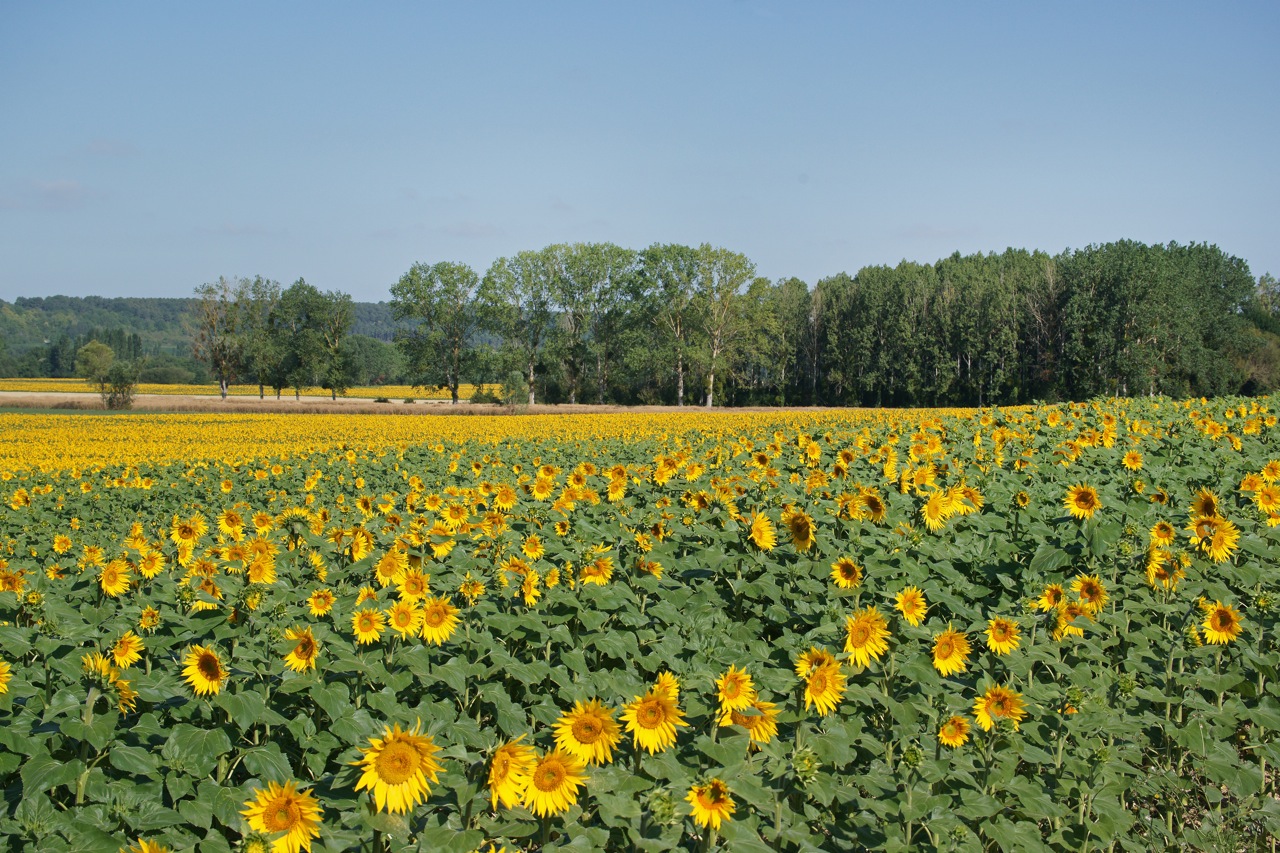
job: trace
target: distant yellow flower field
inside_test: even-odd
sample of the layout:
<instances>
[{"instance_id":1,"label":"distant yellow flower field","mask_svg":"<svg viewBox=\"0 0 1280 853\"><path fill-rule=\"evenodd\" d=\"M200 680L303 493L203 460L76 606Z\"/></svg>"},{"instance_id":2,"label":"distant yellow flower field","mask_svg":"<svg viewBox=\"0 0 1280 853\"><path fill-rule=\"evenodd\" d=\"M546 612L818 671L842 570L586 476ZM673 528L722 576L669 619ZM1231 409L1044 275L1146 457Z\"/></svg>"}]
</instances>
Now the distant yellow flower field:
<instances>
[{"instance_id":1,"label":"distant yellow flower field","mask_svg":"<svg viewBox=\"0 0 1280 853\"><path fill-rule=\"evenodd\" d=\"M0 392L49 393L96 393L95 389L84 380L71 378L51 379L12 379L0 379ZM451 398L448 389L402 385L350 388L343 396L362 399L374 399L378 398L430 400ZM218 385L168 384L152 384L145 383L137 385L136 394L199 396L219 396ZM245 397L258 395L257 385L232 385L228 395ZM330 392L322 388L304 388L300 394L305 397L330 397ZM459 385L459 399L469 400L477 390L477 386L470 384ZM285 389L281 396L293 397L293 389ZM491 384L483 387L490 391L496 391L499 386ZM268 388L265 395L273 398L274 392Z\"/></svg>"}]
</instances>

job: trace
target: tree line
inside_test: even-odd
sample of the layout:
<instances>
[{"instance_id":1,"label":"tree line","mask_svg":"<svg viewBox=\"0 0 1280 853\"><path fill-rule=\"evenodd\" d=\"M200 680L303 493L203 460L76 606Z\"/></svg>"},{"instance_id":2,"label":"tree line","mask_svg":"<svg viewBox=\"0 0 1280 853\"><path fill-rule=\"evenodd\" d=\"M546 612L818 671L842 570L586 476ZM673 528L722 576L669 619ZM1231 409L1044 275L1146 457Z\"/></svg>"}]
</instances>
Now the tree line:
<instances>
[{"instance_id":1,"label":"tree line","mask_svg":"<svg viewBox=\"0 0 1280 853\"><path fill-rule=\"evenodd\" d=\"M1255 282L1245 262L1211 245L1120 241L1057 254L1011 249L1002 253L954 255L931 264L907 262L823 278L812 287L795 278L768 281L745 255L720 247L659 244L638 251L607 243L558 244L497 259L482 275L461 262L415 263L391 288L395 349L352 344L352 301L346 293L321 292L301 279L288 288L261 278L218 281L200 286L195 349L220 383L247 382L275 389L321 386L336 395L370 374L370 362L414 385L447 388L457 403L462 385L501 382L507 396L533 402L732 405L982 406L1110 395L1258 393L1280 388L1280 289L1269 275Z\"/></svg>"}]
</instances>

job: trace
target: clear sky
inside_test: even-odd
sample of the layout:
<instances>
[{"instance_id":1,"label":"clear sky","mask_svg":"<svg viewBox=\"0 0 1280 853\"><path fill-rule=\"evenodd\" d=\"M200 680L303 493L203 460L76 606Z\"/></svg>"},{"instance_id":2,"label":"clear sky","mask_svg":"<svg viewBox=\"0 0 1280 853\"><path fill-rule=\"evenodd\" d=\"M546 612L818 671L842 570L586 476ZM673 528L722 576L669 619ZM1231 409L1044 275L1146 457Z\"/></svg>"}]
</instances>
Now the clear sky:
<instances>
[{"instance_id":1,"label":"clear sky","mask_svg":"<svg viewBox=\"0 0 1280 853\"><path fill-rule=\"evenodd\" d=\"M297 279L376 302L413 262L464 261L483 273L496 258L554 243L608 241L638 249L655 242L712 243L744 253L771 279L796 275L808 282L865 266L1016 247L1054 251L1120 239L1213 243L1247 261L1255 275L1280 268L1280 2L963 2L403 2L107 3L7 0L0 4L0 299L39 295L184 296L222 274Z\"/></svg>"}]
</instances>

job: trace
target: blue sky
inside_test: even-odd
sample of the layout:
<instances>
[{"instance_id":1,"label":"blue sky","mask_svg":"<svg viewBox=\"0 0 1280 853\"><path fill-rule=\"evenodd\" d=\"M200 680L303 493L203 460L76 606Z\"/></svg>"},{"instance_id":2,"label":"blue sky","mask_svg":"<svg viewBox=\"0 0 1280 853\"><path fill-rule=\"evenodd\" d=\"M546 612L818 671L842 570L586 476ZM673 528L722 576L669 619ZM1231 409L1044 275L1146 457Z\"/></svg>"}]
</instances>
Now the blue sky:
<instances>
[{"instance_id":1,"label":"blue sky","mask_svg":"<svg viewBox=\"0 0 1280 853\"><path fill-rule=\"evenodd\" d=\"M86 3L50 1L0 4L0 299L39 295L182 296L220 275L264 275L287 284L298 278L374 302L415 262L459 261L483 272L496 258L558 242L609 241L638 249L655 242L711 243L745 253L769 279L795 275L809 282L868 265L1018 247L1051 251L1120 239L1214 243L1249 262L1254 275L1280 272L1280 3L776 3L772 2L536 3Z\"/></svg>"}]
</instances>

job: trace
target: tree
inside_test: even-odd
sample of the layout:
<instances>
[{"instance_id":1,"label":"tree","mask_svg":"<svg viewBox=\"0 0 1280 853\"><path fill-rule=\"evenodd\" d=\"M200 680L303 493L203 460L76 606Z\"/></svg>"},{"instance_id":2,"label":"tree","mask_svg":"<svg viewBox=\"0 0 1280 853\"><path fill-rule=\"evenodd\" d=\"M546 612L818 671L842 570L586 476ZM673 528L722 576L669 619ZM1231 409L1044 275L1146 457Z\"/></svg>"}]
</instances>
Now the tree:
<instances>
[{"instance_id":1,"label":"tree","mask_svg":"<svg viewBox=\"0 0 1280 853\"><path fill-rule=\"evenodd\" d=\"M501 258L494 262L482 280L477 296L482 327L500 336L510 356L522 370L528 384L528 405L535 404L537 367L554 321L552 281L553 277L554 253L547 250L522 252L511 258Z\"/></svg>"},{"instance_id":2,"label":"tree","mask_svg":"<svg viewBox=\"0 0 1280 853\"><path fill-rule=\"evenodd\" d=\"M90 383L101 387L105 382L111 366L115 358L113 350L108 346L96 340L92 340L81 347L76 353L74 362L76 374L85 379Z\"/></svg>"},{"instance_id":3,"label":"tree","mask_svg":"<svg viewBox=\"0 0 1280 853\"><path fill-rule=\"evenodd\" d=\"M101 397L106 408L112 410L127 410L132 407L138 376L138 369L134 363L126 361L114 361L109 368L100 389Z\"/></svg>"},{"instance_id":4,"label":"tree","mask_svg":"<svg viewBox=\"0 0 1280 853\"><path fill-rule=\"evenodd\" d=\"M737 298L743 287L754 278L755 270L754 264L741 254L703 244L697 250L697 274L695 282L699 323L705 336L704 348L700 355L707 378L706 407L713 407L716 373L724 368L724 356L738 329Z\"/></svg>"},{"instance_id":5,"label":"tree","mask_svg":"<svg viewBox=\"0 0 1280 853\"><path fill-rule=\"evenodd\" d=\"M283 355L279 368L283 383L294 388L295 400L300 399L301 388L319 385L324 373L324 341L319 331L326 308L324 297L317 289L300 278L282 293L273 316L272 327L275 344Z\"/></svg>"},{"instance_id":6,"label":"tree","mask_svg":"<svg viewBox=\"0 0 1280 853\"><path fill-rule=\"evenodd\" d=\"M698 273L698 251L689 247L675 244L654 244L640 253L639 264L641 287L656 309L653 322L661 331L670 347L674 361L677 406L684 406L686 366L690 358L690 338L693 322L693 304Z\"/></svg>"},{"instance_id":7,"label":"tree","mask_svg":"<svg viewBox=\"0 0 1280 853\"><path fill-rule=\"evenodd\" d=\"M351 384L353 369L349 356L349 350L344 347L344 340L353 322L354 310L351 295L336 291L329 291L324 294L318 329L322 343L323 363L321 370L322 386L331 391L332 400L340 393L344 395Z\"/></svg>"},{"instance_id":8,"label":"tree","mask_svg":"<svg viewBox=\"0 0 1280 853\"><path fill-rule=\"evenodd\" d=\"M417 263L391 288L393 313L396 318L416 320L416 327L396 332L396 342L404 356L415 386L435 385L449 388L453 405L459 402L459 387L463 374L471 370L475 362L475 349L470 341L477 323L477 294L480 277L466 264L440 262L433 265Z\"/></svg>"},{"instance_id":9,"label":"tree","mask_svg":"<svg viewBox=\"0 0 1280 853\"><path fill-rule=\"evenodd\" d=\"M257 276L247 285L247 301L243 307L242 352L245 374L258 383L260 399L264 396L264 386L270 383L278 391L283 385L279 376L281 366L286 357L272 328L272 320L281 296L281 288L278 282Z\"/></svg>"},{"instance_id":10,"label":"tree","mask_svg":"<svg viewBox=\"0 0 1280 853\"><path fill-rule=\"evenodd\" d=\"M202 284L194 290L199 299L196 311L196 324L193 347L196 357L208 364L211 372L218 382L222 399L226 398L229 386L237 377L243 362L243 341L241 337L244 307L249 300L249 282L245 280L229 280L221 276L217 282Z\"/></svg>"}]
</instances>

